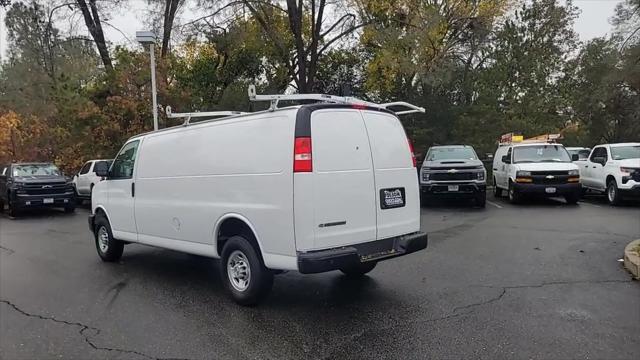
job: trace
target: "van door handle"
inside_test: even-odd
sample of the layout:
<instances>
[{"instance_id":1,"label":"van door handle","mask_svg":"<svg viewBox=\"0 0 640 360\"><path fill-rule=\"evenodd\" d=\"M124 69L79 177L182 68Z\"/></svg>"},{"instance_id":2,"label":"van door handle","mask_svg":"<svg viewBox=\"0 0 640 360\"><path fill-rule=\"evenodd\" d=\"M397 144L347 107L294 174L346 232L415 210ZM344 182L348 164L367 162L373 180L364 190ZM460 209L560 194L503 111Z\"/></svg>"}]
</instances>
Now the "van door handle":
<instances>
[{"instance_id":1,"label":"van door handle","mask_svg":"<svg viewBox=\"0 0 640 360\"><path fill-rule=\"evenodd\" d=\"M588 165L585 165L585 168L588 168Z\"/></svg>"},{"instance_id":2,"label":"van door handle","mask_svg":"<svg viewBox=\"0 0 640 360\"><path fill-rule=\"evenodd\" d=\"M131 196L134 197L135 195L135 183L132 182L131 185Z\"/></svg>"},{"instance_id":3,"label":"van door handle","mask_svg":"<svg viewBox=\"0 0 640 360\"><path fill-rule=\"evenodd\" d=\"M594 170L596 167L597 166L593 166Z\"/></svg>"}]
</instances>

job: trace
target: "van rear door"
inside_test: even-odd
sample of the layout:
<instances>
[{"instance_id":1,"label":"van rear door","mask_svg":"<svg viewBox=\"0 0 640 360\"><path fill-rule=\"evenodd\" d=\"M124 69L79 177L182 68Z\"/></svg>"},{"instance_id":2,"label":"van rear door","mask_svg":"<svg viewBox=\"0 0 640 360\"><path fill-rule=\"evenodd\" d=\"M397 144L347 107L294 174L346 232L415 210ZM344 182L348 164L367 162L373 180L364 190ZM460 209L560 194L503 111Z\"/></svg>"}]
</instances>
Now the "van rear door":
<instances>
[{"instance_id":1,"label":"van rear door","mask_svg":"<svg viewBox=\"0 0 640 360\"><path fill-rule=\"evenodd\" d=\"M376 240L376 222L374 178L370 147L366 129L360 112L355 109L333 109L315 110L311 115L311 135L313 163L313 205L314 249L324 249ZM294 181L303 184L303 177L312 174L299 173ZM293 197L305 196L298 192ZM296 191L303 190L296 185ZM301 229L296 228L296 233Z\"/></svg>"},{"instance_id":2,"label":"van rear door","mask_svg":"<svg viewBox=\"0 0 640 360\"><path fill-rule=\"evenodd\" d=\"M375 178L375 208L377 220L377 239L383 239L419 231L420 227L420 215L419 188L416 169L413 161L409 143L405 132L399 119L395 115L377 111L363 110L362 112L371 147Z\"/></svg>"}]
</instances>

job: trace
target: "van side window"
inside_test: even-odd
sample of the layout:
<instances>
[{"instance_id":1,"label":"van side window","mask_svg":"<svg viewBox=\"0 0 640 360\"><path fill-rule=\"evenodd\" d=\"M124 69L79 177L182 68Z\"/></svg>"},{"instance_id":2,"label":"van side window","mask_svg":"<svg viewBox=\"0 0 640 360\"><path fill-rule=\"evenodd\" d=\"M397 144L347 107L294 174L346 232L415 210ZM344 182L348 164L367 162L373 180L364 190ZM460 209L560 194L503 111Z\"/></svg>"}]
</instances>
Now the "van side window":
<instances>
[{"instance_id":1,"label":"van side window","mask_svg":"<svg viewBox=\"0 0 640 360\"><path fill-rule=\"evenodd\" d=\"M80 168L79 175L83 175L89 172L89 170L91 166L91 162L87 162L81 169Z\"/></svg>"},{"instance_id":2,"label":"van side window","mask_svg":"<svg viewBox=\"0 0 640 360\"><path fill-rule=\"evenodd\" d=\"M139 141L137 140L126 144L119 153L116 157L112 165L109 175L109 179L128 179L132 178L133 174L135 160Z\"/></svg>"}]
</instances>

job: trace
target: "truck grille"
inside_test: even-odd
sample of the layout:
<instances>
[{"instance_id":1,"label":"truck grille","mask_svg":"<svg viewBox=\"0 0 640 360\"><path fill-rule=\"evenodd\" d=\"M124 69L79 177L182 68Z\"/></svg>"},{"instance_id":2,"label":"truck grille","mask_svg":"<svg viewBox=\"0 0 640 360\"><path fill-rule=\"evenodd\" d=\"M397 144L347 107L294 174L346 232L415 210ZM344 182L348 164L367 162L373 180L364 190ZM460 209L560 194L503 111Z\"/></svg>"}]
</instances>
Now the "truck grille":
<instances>
[{"instance_id":1,"label":"truck grille","mask_svg":"<svg viewBox=\"0 0 640 360\"><path fill-rule=\"evenodd\" d=\"M66 183L52 183L48 184L25 184L23 187L24 192L28 195L43 195L58 194L62 194L68 191Z\"/></svg>"},{"instance_id":2,"label":"truck grille","mask_svg":"<svg viewBox=\"0 0 640 360\"><path fill-rule=\"evenodd\" d=\"M566 184L569 177L568 171L545 171L543 172L532 172L532 179L534 184Z\"/></svg>"},{"instance_id":3,"label":"truck grille","mask_svg":"<svg viewBox=\"0 0 640 360\"><path fill-rule=\"evenodd\" d=\"M429 176L431 176L431 180L438 181L457 181L472 180L476 178L477 174L473 172L459 172L451 173L447 172L445 173L433 173Z\"/></svg>"}]
</instances>

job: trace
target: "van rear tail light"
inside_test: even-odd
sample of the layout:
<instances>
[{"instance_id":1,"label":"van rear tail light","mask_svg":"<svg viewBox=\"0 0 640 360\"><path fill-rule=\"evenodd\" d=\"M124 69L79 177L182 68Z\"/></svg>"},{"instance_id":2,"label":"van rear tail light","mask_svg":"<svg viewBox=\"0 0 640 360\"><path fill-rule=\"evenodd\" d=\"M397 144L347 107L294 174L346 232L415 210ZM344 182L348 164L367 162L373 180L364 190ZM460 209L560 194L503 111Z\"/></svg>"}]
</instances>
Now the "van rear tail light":
<instances>
[{"instance_id":1,"label":"van rear tail light","mask_svg":"<svg viewBox=\"0 0 640 360\"><path fill-rule=\"evenodd\" d=\"M411 154L413 165L414 169L417 165L417 163L415 154L413 145L409 138L407 138L408 143Z\"/></svg>"},{"instance_id":2,"label":"van rear tail light","mask_svg":"<svg viewBox=\"0 0 640 360\"><path fill-rule=\"evenodd\" d=\"M294 173L299 172L312 172L312 154L311 137L299 137L295 138L294 151L294 160L293 169Z\"/></svg>"}]
</instances>

